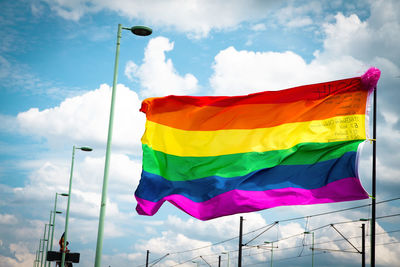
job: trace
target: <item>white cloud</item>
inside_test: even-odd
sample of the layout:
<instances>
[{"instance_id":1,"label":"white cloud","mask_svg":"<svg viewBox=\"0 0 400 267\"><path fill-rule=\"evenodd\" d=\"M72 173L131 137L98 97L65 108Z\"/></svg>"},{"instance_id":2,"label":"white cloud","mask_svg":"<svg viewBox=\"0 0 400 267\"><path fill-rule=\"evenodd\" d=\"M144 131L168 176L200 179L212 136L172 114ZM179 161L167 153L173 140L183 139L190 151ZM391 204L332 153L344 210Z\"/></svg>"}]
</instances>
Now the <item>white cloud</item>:
<instances>
[{"instance_id":1,"label":"white cloud","mask_svg":"<svg viewBox=\"0 0 400 267\"><path fill-rule=\"evenodd\" d=\"M302 27L310 25L313 23L312 19L308 17L305 17L301 18L297 18L292 20L287 23L287 26L293 28L298 27Z\"/></svg>"},{"instance_id":2,"label":"white cloud","mask_svg":"<svg viewBox=\"0 0 400 267\"><path fill-rule=\"evenodd\" d=\"M239 219L240 215L236 215L232 216L227 216L219 218L214 219L209 221L202 221L196 220L191 218L187 220L182 220L181 218L174 216L169 216L166 222L167 228L194 237L201 238L199 237L206 238L205 237L211 240L222 240L237 236L236 235L239 227ZM246 220L244 226L244 231L256 228L260 225L266 225L266 221L260 214L256 213L247 213L241 216L244 216ZM196 233L193 233L193 229L196 229Z\"/></svg>"},{"instance_id":3,"label":"white cloud","mask_svg":"<svg viewBox=\"0 0 400 267\"><path fill-rule=\"evenodd\" d=\"M251 0L246 2L235 0L227 2L222 0L190 1L183 1L179 0L169 1L155 0L157 1L131 1L127 0L117 1L104 1L82 0L71 1L49 0L44 0L49 4L50 8L63 18L73 20L78 20L87 13L93 13L102 10L110 10L127 17L131 19L141 19L154 27L167 27L177 31L188 33L192 38L199 38L207 36L212 29L216 30L227 29L236 27L242 22L248 20L255 20L267 17L271 7L276 6L275 1L263 1Z\"/></svg>"},{"instance_id":4,"label":"white cloud","mask_svg":"<svg viewBox=\"0 0 400 267\"><path fill-rule=\"evenodd\" d=\"M276 11L275 17L280 24L290 28L302 27L310 25L314 23L310 16L317 18L323 13L323 9L322 5L320 1L307 1L306 4L294 6L293 3L288 3L287 6Z\"/></svg>"},{"instance_id":5,"label":"white cloud","mask_svg":"<svg viewBox=\"0 0 400 267\"><path fill-rule=\"evenodd\" d=\"M210 83L214 90L214 94L219 95L239 95L262 91L272 91L310 83L322 82L328 80L332 80L360 75L367 70L367 65L349 56L344 56L338 57L334 60L326 60L322 56L317 54L316 59L309 64L300 56L290 51L281 53L273 52L255 52L243 50L239 51L232 47L230 47L220 52L215 58L214 67L214 74L210 79Z\"/></svg>"},{"instance_id":6,"label":"white cloud","mask_svg":"<svg viewBox=\"0 0 400 267\"><path fill-rule=\"evenodd\" d=\"M96 157L76 155L75 159L70 207L70 234L71 240L78 240L82 243L95 242L97 230L93 225L97 225L99 216L104 164L104 157ZM134 196L134 191L137 186L140 177L141 165L137 160L131 160L128 156L121 154L111 154L109 180L106 206L107 218L105 222L105 238L117 238L130 232L121 225L131 224L133 214L136 203ZM47 217L53 207L55 192L62 193L67 193L69 184L70 158L62 160L56 160L48 159L44 161L42 166L30 175L30 180L22 187L14 188L10 201L16 202L28 208L30 213L39 213ZM0 214L0 224L15 225L24 224L24 227L19 226L13 235L21 239L28 235L33 237L40 236L45 222L31 223L27 224L22 221L17 221L16 217L5 214ZM57 210L62 211L62 215L56 216L56 225L65 225L66 198L59 196L57 203ZM129 212L123 211L128 208Z\"/></svg>"},{"instance_id":7,"label":"white cloud","mask_svg":"<svg viewBox=\"0 0 400 267\"><path fill-rule=\"evenodd\" d=\"M4 57L0 56L0 79L2 79L6 77L10 74L11 65Z\"/></svg>"},{"instance_id":8,"label":"white cloud","mask_svg":"<svg viewBox=\"0 0 400 267\"><path fill-rule=\"evenodd\" d=\"M124 74L128 77L129 80L133 81L135 80L135 76L138 70L138 66L132 61L128 61L125 66Z\"/></svg>"},{"instance_id":9,"label":"white cloud","mask_svg":"<svg viewBox=\"0 0 400 267\"><path fill-rule=\"evenodd\" d=\"M100 88L75 97L65 99L59 106L41 111L37 107L18 114L17 121L22 132L26 134L43 137L51 142L58 143L84 143L93 146L97 144L105 144L107 137L109 114L109 110L111 98L111 89L108 85L102 84ZM116 87L116 94L114 120L113 145L129 148L137 147L140 143L140 138L144 131L144 115L139 113L140 103L137 94L121 84Z\"/></svg>"},{"instance_id":10,"label":"white cloud","mask_svg":"<svg viewBox=\"0 0 400 267\"><path fill-rule=\"evenodd\" d=\"M176 94L180 95L185 94L193 94L197 92L198 88L198 80L191 74L185 74L184 76L180 76L174 67L171 59L166 59L165 53L172 50L174 46L174 42L170 42L166 37L158 37L150 40L145 50L145 55L143 65L138 66L130 60L125 67L125 74L132 80L134 76L138 78L143 88L140 93L143 97L157 97L172 94Z\"/></svg>"},{"instance_id":11,"label":"white cloud","mask_svg":"<svg viewBox=\"0 0 400 267\"><path fill-rule=\"evenodd\" d=\"M326 23L323 27L325 36L323 50L315 52L313 61L308 63L300 56L290 51L280 53L268 52L255 52L244 50L237 51L233 46L221 51L217 54L213 65L214 73L210 79L210 83L214 90L214 94L221 95L226 94L230 95L241 94L265 90L276 90L307 83L312 83L361 75L369 67L374 64L389 76L395 76L399 71L400 50L396 48L400 45L400 30L400 23L399 19L392 10L400 10L400 4L390 1L375 1L371 8L371 16L367 21L362 21L354 14L347 17L340 13L335 16L335 23ZM301 19L300 15L309 12L320 13L318 6L311 5L296 7L289 6L280 10L278 16L295 20ZM393 77L384 80L393 81Z\"/></svg>"},{"instance_id":12,"label":"white cloud","mask_svg":"<svg viewBox=\"0 0 400 267\"><path fill-rule=\"evenodd\" d=\"M266 30L266 25L262 23L259 23L254 25L250 28L254 31L262 31Z\"/></svg>"},{"instance_id":13,"label":"white cloud","mask_svg":"<svg viewBox=\"0 0 400 267\"><path fill-rule=\"evenodd\" d=\"M100 206L101 188L103 179L104 161L104 156L99 158L87 156L82 160L76 156L73 175L71 204L75 208L70 212L78 217L92 218L97 218ZM30 180L25 186L14 189L14 193L20 198L26 201L37 199L38 200L51 197L51 201L54 202L54 195L44 195L43 192L68 192L69 181L70 177L70 159L63 162L51 162L50 159L42 164L44 165L30 175ZM108 193L107 210L108 215L116 219L123 217L118 207L117 198L121 195L131 195L131 201L128 205L135 205L133 190L136 188L140 178L141 165L138 161L130 160L128 156L121 154L112 154L110 161ZM58 207L66 204L59 196L58 203Z\"/></svg>"},{"instance_id":14,"label":"white cloud","mask_svg":"<svg viewBox=\"0 0 400 267\"><path fill-rule=\"evenodd\" d=\"M30 253L30 249L29 249L27 244L23 242L18 242L20 243L13 243L9 245L10 252L14 254L14 257L9 257L2 255L0 255L0 265L3 267L25 267L32 266L33 263L35 259L35 255Z\"/></svg>"},{"instance_id":15,"label":"white cloud","mask_svg":"<svg viewBox=\"0 0 400 267\"><path fill-rule=\"evenodd\" d=\"M168 253L172 254L168 256L161 262L161 266L169 266L181 263L185 260L193 258L195 260L198 255L205 255L214 254L212 248L210 247L211 243L207 241L203 241L191 238L188 237L178 232L170 231L163 231L159 237L151 238L144 242L136 245L135 248L138 251L146 251L146 249L151 249L152 260L160 258ZM202 250L189 251L182 254L170 253L172 252L185 251L197 248L204 247ZM189 266L188 264L192 264L191 261L186 265L181 266Z\"/></svg>"},{"instance_id":16,"label":"white cloud","mask_svg":"<svg viewBox=\"0 0 400 267\"><path fill-rule=\"evenodd\" d=\"M350 55L357 59L369 61L376 57L383 57L394 62L399 62L400 58L400 52L397 48L400 43L400 19L397 15L400 11L400 4L392 1L373 1L371 8L371 17L365 21L361 21L358 16L354 14L347 17L340 13L335 16L336 23L332 24L324 24L323 27L326 37L324 43L325 54L329 54L333 57L337 55Z\"/></svg>"},{"instance_id":17,"label":"white cloud","mask_svg":"<svg viewBox=\"0 0 400 267\"><path fill-rule=\"evenodd\" d=\"M0 224L16 224L18 221L16 217L14 215L10 214L0 214Z\"/></svg>"}]
</instances>

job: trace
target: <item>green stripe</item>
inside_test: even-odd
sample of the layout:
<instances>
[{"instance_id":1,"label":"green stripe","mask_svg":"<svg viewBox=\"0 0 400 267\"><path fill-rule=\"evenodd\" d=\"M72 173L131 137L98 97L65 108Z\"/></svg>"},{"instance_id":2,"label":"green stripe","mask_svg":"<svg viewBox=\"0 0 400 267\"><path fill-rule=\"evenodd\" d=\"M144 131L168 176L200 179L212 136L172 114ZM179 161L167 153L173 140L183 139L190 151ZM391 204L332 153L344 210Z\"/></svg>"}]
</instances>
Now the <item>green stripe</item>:
<instances>
[{"instance_id":1,"label":"green stripe","mask_svg":"<svg viewBox=\"0 0 400 267\"><path fill-rule=\"evenodd\" d=\"M337 158L350 151L357 151L359 144L365 140L354 140L350 141L323 143L301 143L289 149L264 152L256 152L235 154L207 157L182 157L166 154L162 152L153 150L145 144L142 145L143 151L143 169L147 172L159 175L168 180L175 181L187 181L212 176L218 176L227 178L245 175L249 173L260 169L269 168L279 165L300 165L311 164L332 159Z\"/></svg>"}]
</instances>

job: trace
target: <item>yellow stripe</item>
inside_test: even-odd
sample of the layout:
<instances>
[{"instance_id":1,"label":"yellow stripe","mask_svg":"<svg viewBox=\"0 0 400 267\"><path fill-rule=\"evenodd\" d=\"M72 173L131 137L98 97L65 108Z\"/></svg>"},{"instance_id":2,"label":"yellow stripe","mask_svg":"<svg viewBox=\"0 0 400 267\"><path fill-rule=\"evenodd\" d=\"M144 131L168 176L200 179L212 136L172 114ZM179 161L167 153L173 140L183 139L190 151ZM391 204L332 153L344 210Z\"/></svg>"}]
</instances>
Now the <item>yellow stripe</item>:
<instances>
[{"instance_id":1,"label":"yellow stripe","mask_svg":"<svg viewBox=\"0 0 400 267\"><path fill-rule=\"evenodd\" d=\"M142 143L146 144L154 150L160 151L171 155L182 156L190 156L199 157L251 152L262 152L274 150L288 149L300 143L311 142L322 142L320 143L366 139L365 128L365 115L350 115L333 117L328 119L303 122L290 123L268 128L229 130L207 131L189 131L173 128L150 121L146 121L146 130L142 138Z\"/></svg>"}]
</instances>

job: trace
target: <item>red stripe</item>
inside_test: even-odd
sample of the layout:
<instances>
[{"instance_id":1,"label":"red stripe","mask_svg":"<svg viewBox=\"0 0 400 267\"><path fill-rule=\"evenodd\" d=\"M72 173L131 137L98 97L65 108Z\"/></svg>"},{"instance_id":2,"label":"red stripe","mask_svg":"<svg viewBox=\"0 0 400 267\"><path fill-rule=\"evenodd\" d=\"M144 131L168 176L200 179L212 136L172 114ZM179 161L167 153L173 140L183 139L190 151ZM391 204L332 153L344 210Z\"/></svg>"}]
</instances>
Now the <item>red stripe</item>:
<instances>
[{"instance_id":1,"label":"red stripe","mask_svg":"<svg viewBox=\"0 0 400 267\"><path fill-rule=\"evenodd\" d=\"M173 95L157 98L148 98L143 101L140 111L146 113L155 107L167 105L171 107L179 108L183 104L188 104L196 106L211 106L224 107L233 105L252 104L263 104L286 103L304 100L317 100L325 97L331 95L348 92L352 92L362 88L361 77L355 77L357 78L352 78L328 82L301 86L278 91L267 91L241 96L179 96Z\"/></svg>"}]
</instances>

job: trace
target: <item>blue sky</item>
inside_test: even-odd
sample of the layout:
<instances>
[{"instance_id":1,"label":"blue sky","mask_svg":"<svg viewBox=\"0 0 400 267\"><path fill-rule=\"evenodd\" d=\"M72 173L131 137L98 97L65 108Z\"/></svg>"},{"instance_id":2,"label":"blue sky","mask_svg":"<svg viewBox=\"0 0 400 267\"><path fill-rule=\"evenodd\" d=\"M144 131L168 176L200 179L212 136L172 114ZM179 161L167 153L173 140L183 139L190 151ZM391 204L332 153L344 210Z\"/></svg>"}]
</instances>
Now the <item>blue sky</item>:
<instances>
[{"instance_id":1,"label":"blue sky","mask_svg":"<svg viewBox=\"0 0 400 267\"><path fill-rule=\"evenodd\" d=\"M122 31L118 83L102 264L106 266L139 266L145 264L146 250L150 250L150 261L171 253L156 266L185 266L206 265L201 256L215 267L218 255L222 255L222 266L227 266L227 255L221 252L229 252L231 266L236 265L239 214L204 222L194 219L167 203L152 218L136 215L133 194L140 178L141 166L140 138L144 130L144 115L138 111L142 100L147 97L174 94L201 95L239 95L266 90L277 90L299 85L358 76L374 65L383 71L378 86L378 137L377 202L400 197L400 140L400 91L400 2L393 0L361 1L210 1L136 1L56 0L12 1L0 1L0 266L32 266L39 243L54 204L55 193L68 192L72 145L93 147L93 152L76 151L69 224L70 250L82 253L80 266L93 266L96 244L110 101L110 90L113 74L117 26L148 25L154 30L150 37L133 36L129 31ZM281 222L250 243L244 253L244 266L261 266L270 260L270 250L256 247L270 240L281 240L274 252L274 266L308 266L311 260L310 237L297 234L326 225L369 217L370 209L366 207L331 214L327 216L310 216L315 214L369 204L371 200L297 207L281 207L244 215L244 243L250 240L271 223L299 217L306 218ZM377 265L394 267L400 260L398 216L377 220ZM316 264L327 266L359 266L361 257L356 253L328 252L314 256ZM315 230L316 243L323 249L352 250L331 227ZM366 190L371 193L371 143L365 143L360 159L359 177ZM360 223L337 224L339 230L360 248ZM64 230L66 199L58 196L58 209L64 213L56 216L55 245ZM400 200L378 204L377 217L400 214Z\"/></svg>"}]
</instances>

